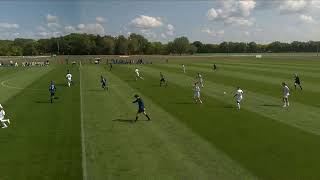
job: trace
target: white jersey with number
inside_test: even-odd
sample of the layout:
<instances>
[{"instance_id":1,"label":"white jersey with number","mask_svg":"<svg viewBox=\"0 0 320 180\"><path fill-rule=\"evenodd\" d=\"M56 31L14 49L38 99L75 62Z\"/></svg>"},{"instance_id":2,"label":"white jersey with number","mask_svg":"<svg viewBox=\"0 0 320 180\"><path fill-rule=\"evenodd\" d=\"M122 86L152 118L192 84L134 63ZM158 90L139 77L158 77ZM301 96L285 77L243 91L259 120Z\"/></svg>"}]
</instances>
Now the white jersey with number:
<instances>
[{"instance_id":1,"label":"white jersey with number","mask_svg":"<svg viewBox=\"0 0 320 180\"><path fill-rule=\"evenodd\" d=\"M0 120L4 119L5 113L4 109L3 111L2 109L0 112Z\"/></svg>"},{"instance_id":2,"label":"white jersey with number","mask_svg":"<svg viewBox=\"0 0 320 180\"><path fill-rule=\"evenodd\" d=\"M202 82L203 80L202 75L200 73L198 76L199 81Z\"/></svg>"},{"instance_id":3,"label":"white jersey with number","mask_svg":"<svg viewBox=\"0 0 320 180\"><path fill-rule=\"evenodd\" d=\"M243 97L243 91L240 89L239 88L236 92L236 95L237 101L241 101Z\"/></svg>"},{"instance_id":4,"label":"white jersey with number","mask_svg":"<svg viewBox=\"0 0 320 180\"><path fill-rule=\"evenodd\" d=\"M283 88L283 96L287 98L290 94L290 90L288 86L286 84Z\"/></svg>"},{"instance_id":5,"label":"white jersey with number","mask_svg":"<svg viewBox=\"0 0 320 180\"><path fill-rule=\"evenodd\" d=\"M72 76L69 72L66 76L66 77L68 80L69 81L73 80L72 79Z\"/></svg>"},{"instance_id":6,"label":"white jersey with number","mask_svg":"<svg viewBox=\"0 0 320 180\"><path fill-rule=\"evenodd\" d=\"M136 67L135 72L138 77L139 75L139 71Z\"/></svg>"},{"instance_id":7,"label":"white jersey with number","mask_svg":"<svg viewBox=\"0 0 320 180\"><path fill-rule=\"evenodd\" d=\"M199 86L197 84L194 89L194 97L200 97L200 92L201 90Z\"/></svg>"}]
</instances>

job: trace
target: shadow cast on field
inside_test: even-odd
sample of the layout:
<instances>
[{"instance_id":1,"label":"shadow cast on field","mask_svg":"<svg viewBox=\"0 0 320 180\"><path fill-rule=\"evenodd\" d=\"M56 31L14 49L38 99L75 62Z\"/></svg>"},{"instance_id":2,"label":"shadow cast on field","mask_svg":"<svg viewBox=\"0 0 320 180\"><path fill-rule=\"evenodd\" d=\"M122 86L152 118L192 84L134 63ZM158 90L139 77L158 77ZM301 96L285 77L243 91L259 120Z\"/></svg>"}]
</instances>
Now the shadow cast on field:
<instances>
[{"instance_id":1,"label":"shadow cast on field","mask_svg":"<svg viewBox=\"0 0 320 180\"><path fill-rule=\"evenodd\" d=\"M271 104L263 104L260 106L271 107L281 107L281 105Z\"/></svg>"},{"instance_id":2,"label":"shadow cast on field","mask_svg":"<svg viewBox=\"0 0 320 180\"><path fill-rule=\"evenodd\" d=\"M131 123L135 122L134 121L134 119L114 119L111 121L118 122Z\"/></svg>"},{"instance_id":3,"label":"shadow cast on field","mask_svg":"<svg viewBox=\"0 0 320 180\"><path fill-rule=\"evenodd\" d=\"M172 104L180 104L184 105L193 104L197 104L193 102L176 102Z\"/></svg>"},{"instance_id":4,"label":"shadow cast on field","mask_svg":"<svg viewBox=\"0 0 320 180\"><path fill-rule=\"evenodd\" d=\"M236 109L238 107L233 106L229 105L231 106L225 106L222 108L231 109Z\"/></svg>"},{"instance_id":5,"label":"shadow cast on field","mask_svg":"<svg viewBox=\"0 0 320 180\"><path fill-rule=\"evenodd\" d=\"M50 100L46 101L35 101L35 103L40 104L51 104Z\"/></svg>"}]
</instances>

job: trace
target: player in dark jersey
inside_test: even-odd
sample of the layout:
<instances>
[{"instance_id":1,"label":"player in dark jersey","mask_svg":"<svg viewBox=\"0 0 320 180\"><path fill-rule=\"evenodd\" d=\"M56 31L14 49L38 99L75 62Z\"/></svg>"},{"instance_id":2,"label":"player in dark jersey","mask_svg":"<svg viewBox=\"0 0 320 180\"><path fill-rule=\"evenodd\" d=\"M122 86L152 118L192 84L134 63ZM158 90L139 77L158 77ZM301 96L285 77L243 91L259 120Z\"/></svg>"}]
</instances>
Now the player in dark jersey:
<instances>
[{"instance_id":1,"label":"player in dark jersey","mask_svg":"<svg viewBox=\"0 0 320 180\"><path fill-rule=\"evenodd\" d=\"M113 67L112 63L109 63L109 71L111 71Z\"/></svg>"},{"instance_id":2,"label":"player in dark jersey","mask_svg":"<svg viewBox=\"0 0 320 180\"><path fill-rule=\"evenodd\" d=\"M213 64L213 71L216 71L217 69L217 68L216 64Z\"/></svg>"},{"instance_id":3,"label":"player in dark jersey","mask_svg":"<svg viewBox=\"0 0 320 180\"><path fill-rule=\"evenodd\" d=\"M101 85L104 90L108 90L107 81L101 74L101 80L100 81Z\"/></svg>"},{"instance_id":4,"label":"player in dark jersey","mask_svg":"<svg viewBox=\"0 0 320 180\"><path fill-rule=\"evenodd\" d=\"M302 88L299 76L296 74L295 75L294 79L295 77L294 87L295 85L295 91L298 85L302 91Z\"/></svg>"},{"instance_id":5,"label":"player in dark jersey","mask_svg":"<svg viewBox=\"0 0 320 180\"><path fill-rule=\"evenodd\" d=\"M52 80L51 83L49 87L50 97L50 102L53 103L53 100L55 97L56 88L54 83Z\"/></svg>"},{"instance_id":6,"label":"player in dark jersey","mask_svg":"<svg viewBox=\"0 0 320 180\"><path fill-rule=\"evenodd\" d=\"M135 123L138 119L138 115L141 113L142 113L147 117L149 121L151 120L147 113L145 112L145 108L143 100L138 96L140 95L137 95L133 96L137 99L136 100L132 102L134 103L138 103L138 110L136 114Z\"/></svg>"},{"instance_id":7,"label":"player in dark jersey","mask_svg":"<svg viewBox=\"0 0 320 180\"><path fill-rule=\"evenodd\" d=\"M163 83L166 87L167 86L167 82L163 74L162 73L161 71L160 74L160 87L161 87Z\"/></svg>"}]
</instances>

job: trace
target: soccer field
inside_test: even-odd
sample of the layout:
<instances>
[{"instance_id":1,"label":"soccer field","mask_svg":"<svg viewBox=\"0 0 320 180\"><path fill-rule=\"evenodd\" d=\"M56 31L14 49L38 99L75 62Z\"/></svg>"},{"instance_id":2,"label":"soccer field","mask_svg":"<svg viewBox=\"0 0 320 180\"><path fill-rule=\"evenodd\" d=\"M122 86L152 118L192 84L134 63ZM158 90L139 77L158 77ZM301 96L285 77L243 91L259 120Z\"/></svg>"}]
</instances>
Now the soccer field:
<instances>
[{"instance_id":1,"label":"soccer field","mask_svg":"<svg viewBox=\"0 0 320 180\"><path fill-rule=\"evenodd\" d=\"M301 179L320 179L320 107L319 96L320 90L319 77L320 62L318 57L306 56L268 56L257 60L254 56L232 57L223 56L211 57L157 57L145 56L154 63L146 65L114 65L111 72L105 62L99 65L89 64L84 55L82 65L52 65L48 67L18 68L0 68L0 101L11 121L9 128L0 130L0 160L1 180L27 180L31 179L60 180L151 179ZM153 121L148 121L141 115L139 121L133 123L138 106L132 103L134 94L139 94L144 101L146 110ZM203 104L195 104L193 100L193 83L198 72L202 74L205 86L201 90ZM286 82L291 90L290 107L283 107L281 82ZM244 98L239 111L233 96L238 85L244 90ZM57 88L57 99L50 105L48 88L51 80L55 81ZM69 88L66 85L65 75L68 68L74 76L74 85ZM295 90L293 85L295 72L300 76L303 88ZM101 74L108 79L109 91L102 90L100 83ZM164 74L168 82L168 87L159 87L160 71ZM138 67L144 80L135 80L134 67ZM214 72L211 67L215 63L219 69ZM182 64L186 65L186 73L183 73ZM163 61L169 58L169 63Z\"/></svg>"}]
</instances>

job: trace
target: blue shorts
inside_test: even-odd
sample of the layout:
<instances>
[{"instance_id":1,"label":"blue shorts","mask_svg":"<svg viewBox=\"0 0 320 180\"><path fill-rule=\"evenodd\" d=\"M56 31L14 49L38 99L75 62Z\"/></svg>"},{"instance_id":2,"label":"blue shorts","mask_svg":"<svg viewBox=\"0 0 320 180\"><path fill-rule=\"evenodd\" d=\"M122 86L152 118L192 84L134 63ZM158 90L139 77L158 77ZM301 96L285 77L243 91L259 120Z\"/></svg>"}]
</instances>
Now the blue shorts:
<instances>
[{"instance_id":1,"label":"blue shorts","mask_svg":"<svg viewBox=\"0 0 320 180\"><path fill-rule=\"evenodd\" d=\"M139 108L138 111L138 113L142 113L146 111L145 110L144 108Z\"/></svg>"}]
</instances>

